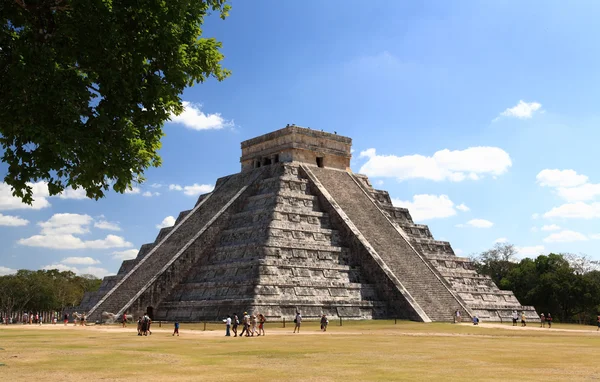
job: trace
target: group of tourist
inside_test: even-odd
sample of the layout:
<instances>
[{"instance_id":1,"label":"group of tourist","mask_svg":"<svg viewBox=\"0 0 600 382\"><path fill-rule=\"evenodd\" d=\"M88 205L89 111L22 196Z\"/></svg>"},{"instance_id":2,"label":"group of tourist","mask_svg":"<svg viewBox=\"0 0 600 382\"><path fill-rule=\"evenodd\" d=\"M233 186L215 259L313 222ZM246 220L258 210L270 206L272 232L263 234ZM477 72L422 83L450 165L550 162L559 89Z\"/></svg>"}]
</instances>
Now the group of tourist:
<instances>
[{"instance_id":1,"label":"group of tourist","mask_svg":"<svg viewBox=\"0 0 600 382\"><path fill-rule=\"evenodd\" d=\"M519 313L515 310L513 310L512 314L512 318L513 326L517 326L518 324L519 319L520 317L521 326L523 327L527 326L527 318L525 314L525 312L521 312L520 316ZM546 323L548 326L548 328L551 328L552 322L552 317L550 313L549 312L546 316L543 312L540 315L540 327L546 327Z\"/></svg>"},{"instance_id":2,"label":"group of tourist","mask_svg":"<svg viewBox=\"0 0 600 382\"><path fill-rule=\"evenodd\" d=\"M144 336L151 335L152 333L150 329L152 321L147 312L143 314L145 315L139 317L137 323L137 328L138 336ZM124 318L122 320L123 327L125 327L126 321L126 314L123 314ZM177 329L178 327L178 322L177 324Z\"/></svg>"},{"instance_id":3,"label":"group of tourist","mask_svg":"<svg viewBox=\"0 0 600 382\"><path fill-rule=\"evenodd\" d=\"M256 336L265 335L264 326L266 320L265 316L261 313L250 315L245 311L241 323L243 327L239 335L239 337L245 336L248 337L258 335ZM238 337L238 328L240 321L237 313L233 313L233 317L228 315L224 322L226 326L226 332L225 336L231 336L231 331L235 335L232 337Z\"/></svg>"}]
</instances>

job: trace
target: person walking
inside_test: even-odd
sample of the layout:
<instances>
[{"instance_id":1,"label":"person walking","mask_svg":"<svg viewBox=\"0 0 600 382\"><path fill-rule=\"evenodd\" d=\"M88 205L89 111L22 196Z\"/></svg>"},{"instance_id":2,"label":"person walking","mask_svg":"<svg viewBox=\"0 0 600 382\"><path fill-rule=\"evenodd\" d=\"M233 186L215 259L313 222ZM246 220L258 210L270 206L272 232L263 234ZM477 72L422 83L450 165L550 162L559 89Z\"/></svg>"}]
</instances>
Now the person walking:
<instances>
[{"instance_id":1,"label":"person walking","mask_svg":"<svg viewBox=\"0 0 600 382\"><path fill-rule=\"evenodd\" d=\"M522 312L521 315L521 326L524 327L526 326L526 319L525 312Z\"/></svg>"},{"instance_id":2,"label":"person walking","mask_svg":"<svg viewBox=\"0 0 600 382\"><path fill-rule=\"evenodd\" d=\"M251 336L255 336L254 335L256 331L257 321L256 315L253 314L250 319L250 328Z\"/></svg>"},{"instance_id":3,"label":"person walking","mask_svg":"<svg viewBox=\"0 0 600 382\"><path fill-rule=\"evenodd\" d=\"M127 312L123 313L122 320L121 318L122 323L122 327L124 328L126 327L127 319L127 313L125 313Z\"/></svg>"},{"instance_id":4,"label":"person walking","mask_svg":"<svg viewBox=\"0 0 600 382\"><path fill-rule=\"evenodd\" d=\"M324 333L327 329L327 327L329 322L325 314L323 314L320 321L321 329Z\"/></svg>"},{"instance_id":5,"label":"person walking","mask_svg":"<svg viewBox=\"0 0 600 382\"><path fill-rule=\"evenodd\" d=\"M239 323L239 319L237 315L237 313L233 313L232 328L233 334L234 332L234 337L237 337L237 330Z\"/></svg>"},{"instance_id":6,"label":"person walking","mask_svg":"<svg viewBox=\"0 0 600 382\"><path fill-rule=\"evenodd\" d=\"M266 322L266 318L265 317L261 312L258 316L258 324L259 322L258 331L258 336L263 335L264 337L265 333L264 328L264 323Z\"/></svg>"},{"instance_id":7,"label":"person walking","mask_svg":"<svg viewBox=\"0 0 600 382\"><path fill-rule=\"evenodd\" d=\"M519 313L515 310L513 310L512 317L513 326L517 326L518 314Z\"/></svg>"},{"instance_id":8,"label":"person walking","mask_svg":"<svg viewBox=\"0 0 600 382\"><path fill-rule=\"evenodd\" d=\"M230 336L230 331L232 322L231 317L232 316L228 315L225 321L226 328L226 332L225 336Z\"/></svg>"},{"instance_id":9,"label":"person walking","mask_svg":"<svg viewBox=\"0 0 600 382\"><path fill-rule=\"evenodd\" d=\"M64 322L64 326L67 326L69 318L67 313L65 313L64 316L63 320Z\"/></svg>"},{"instance_id":10,"label":"person walking","mask_svg":"<svg viewBox=\"0 0 600 382\"><path fill-rule=\"evenodd\" d=\"M302 320L302 317L300 311L297 311L296 314L294 321L295 325L294 332L292 333L296 333L296 329L299 334L300 332L300 328Z\"/></svg>"},{"instance_id":11,"label":"person walking","mask_svg":"<svg viewBox=\"0 0 600 382\"><path fill-rule=\"evenodd\" d=\"M549 330L550 329L552 324L552 318L550 313L548 313L546 317L546 321L548 325Z\"/></svg>"},{"instance_id":12,"label":"person walking","mask_svg":"<svg viewBox=\"0 0 600 382\"><path fill-rule=\"evenodd\" d=\"M174 323L174 330L173 335L174 337L176 333L178 337L179 335L179 323L180 322L176 321Z\"/></svg>"},{"instance_id":13,"label":"person walking","mask_svg":"<svg viewBox=\"0 0 600 382\"><path fill-rule=\"evenodd\" d=\"M462 320L460 310L458 309L456 309L455 314L455 323L461 323Z\"/></svg>"},{"instance_id":14,"label":"person walking","mask_svg":"<svg viewBox=\"0 0 600 382\"><path fill-rule=\"evenodd\" d=\"M246 336L249 337L249 322L250 318L246 311L244 314L242 321L243 328L241 333L240 333L239 337L242 337L246 332Z\"/></svg>"},{"instance_id":15,"label":"person walking","mask_svg":"<svg viewBox=\"0 0 600 382\"><path fill-rule=\"evenodd\" d=\"M545 324L546 322L544 313L541 313L540 316L540 327L545 327Z\"/></svg>"}]
</instances>

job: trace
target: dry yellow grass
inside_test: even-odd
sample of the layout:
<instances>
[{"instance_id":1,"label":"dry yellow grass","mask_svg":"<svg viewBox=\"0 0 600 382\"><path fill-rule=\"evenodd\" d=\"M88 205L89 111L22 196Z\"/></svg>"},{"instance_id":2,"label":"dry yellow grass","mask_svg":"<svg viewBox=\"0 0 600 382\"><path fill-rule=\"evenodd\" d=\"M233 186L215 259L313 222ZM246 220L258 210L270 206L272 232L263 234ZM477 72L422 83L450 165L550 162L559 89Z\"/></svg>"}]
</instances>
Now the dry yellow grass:
<instances>
[{"instance_id":1,"label":"dry yellow grass","mask_svg":"<svg viewBox=\"0 0 600 382\"><path fill-rule=\"evenodd\" d=\"M302 334L292 334L292 328L275 328L279 323L266 323L267 336L250 338L226 338L220 325L208 325L207 331L202 331L203 325L181 325L181 337L171 337L172 326L155 327L152 336L138 338L133 327L122 329L118 327L29 326L15 325L0 327L0 372L3 380L131 380L162 381L169 380L222 381L235 380L284 381L413 380L417 381L432 380L564 381L600 379L600 367L597 362L600 355L600 334L594 327L557 325L551 330L532 327L515 329L507 325L427 324L399 321L397 325L389 321L345 322L342 328L331 322L328 333L320 333L317 323L303 323Z\"/></svg>"}]
</instances>

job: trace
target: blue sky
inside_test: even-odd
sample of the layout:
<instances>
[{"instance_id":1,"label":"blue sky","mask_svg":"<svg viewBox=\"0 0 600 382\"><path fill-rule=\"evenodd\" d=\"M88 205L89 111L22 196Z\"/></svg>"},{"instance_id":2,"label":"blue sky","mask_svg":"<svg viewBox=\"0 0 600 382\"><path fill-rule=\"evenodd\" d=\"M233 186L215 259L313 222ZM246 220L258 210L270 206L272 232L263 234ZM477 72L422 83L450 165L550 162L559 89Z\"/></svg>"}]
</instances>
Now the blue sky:
<instances>
[{"instance_id":1,"label":"blue sky","mask_svg":"<svg viewBox=\"0 0 600 382\"><path fill-rule=\"evenodd\" d=\"M226 67L232 70L232 76L222 83L212 81L187 89L182 98L187 104L185 114L166 125L162 151L163 167L147 171L147 181L127 195L113 193L99 201L82 199L79 192L69 192L61 197L45 197L43 184L37 186L35 208L26 208L13 199L7 186L0 184L0 275L22 268L35 269L51 266L102 276L116 272L123 258L132 258L142 244L154 241L160 224L170 224L180 211L192 208L199 193L208 191L219 177L239 171L240 141L295 123L353 138L352 171L366 173L377 188L388 190L397 205L408 206L417 222L428 224L436 238L450 241L457 252L465 256L490 248L498 239L518 245L521 257L551 252L582 253L600 261L600 173L596 164L599 120L600 54L596 47L598 2L582 1L568 4L558 1L517 2L433 1L416 2L380 1L369 3L354 1L266 1L244 2L237 0L227 21L211 18L204 25L205 36L213 36L222 41Z\"/></svg>"}]
</instances>

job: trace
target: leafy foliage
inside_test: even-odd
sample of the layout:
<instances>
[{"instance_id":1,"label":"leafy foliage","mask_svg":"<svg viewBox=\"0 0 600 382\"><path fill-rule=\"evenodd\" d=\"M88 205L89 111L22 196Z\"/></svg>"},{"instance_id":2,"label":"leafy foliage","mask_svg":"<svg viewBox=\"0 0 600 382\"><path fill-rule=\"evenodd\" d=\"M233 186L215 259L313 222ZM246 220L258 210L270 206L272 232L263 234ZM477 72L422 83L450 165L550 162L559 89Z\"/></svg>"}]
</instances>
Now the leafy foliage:
<instances>
[{"instance_id":1,"label":"leafy foliage","mask_svg":"<svg viewBox=\"0 0 600 382\"><path fill-rule=\"evenodd\" d=\"M88 197L100 199L112 184L114 191L123 192L134 182L143 181L144 169L162 163L158 153L163 125L172 113L179 114L183 111L180 95L186 87L213 77L220 81L229 76L229 71L221 67L221 43L212 38L201 38L203 19L212 11L219 12L223 20L228 14L230 7L226 0L176 0L164 1L142 0L1 0L0 6L0 144L4 152L2 158L9 166L4 181L13 187L14 194L30 204L32 200L31 182L41 180L47 181L50 195L58 194L68 187L85 189Z\"/></svg>"},{"instance_id":2,"label":"leafy foliage","mask_svg":"<svg viewBox=\"0 0 600 382\"><path fill-rule=\"evenodd\" d=\"M518 262L514 259L514 247L509 244L503 244L483 253L473 259L479 272L490 276L501 289L512 290L523 305L533 305L538 312L552 313L553 317L563 321L573 321L589 323L594 323L600 311L600 272L596 268L596 264L585 256L579 256L571 254L558 254L540 255L535 259L525 258Z\"/></svg>"},{"instance_id":3,"label":"leafy foliage","mask_svg":"<svg viewBox=\"0 0 600 382\"><path fill-rule=\"evenodd\" d=\"M0 276L0 310L6 313L28 311L48 311L55 310L60 311L66 307L79 305L85 292L98 290L101 280L90 275L78 276L69 271L62 272L55 269L34 271L26 270L19 270L15 275Z\"/></svg>"}]
</instances>

